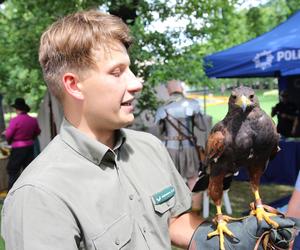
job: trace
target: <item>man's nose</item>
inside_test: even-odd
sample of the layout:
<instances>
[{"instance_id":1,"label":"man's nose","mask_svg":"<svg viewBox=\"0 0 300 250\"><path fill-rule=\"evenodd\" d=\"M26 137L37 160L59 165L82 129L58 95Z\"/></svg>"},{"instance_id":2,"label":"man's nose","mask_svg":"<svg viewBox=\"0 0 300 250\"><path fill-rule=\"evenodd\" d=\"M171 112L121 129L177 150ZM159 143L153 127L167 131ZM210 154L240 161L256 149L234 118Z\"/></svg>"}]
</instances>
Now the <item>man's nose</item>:
<instances>
[{"instance_id":1,"label":"man's nose","mask_svg":"<svg viewBox=\"0 0 300 250\"><path fill-rule=\"evenodd\" d=\"M141 90L143 86L142 83L141 79L140 79L135 76L131 70L129 70L128 78L127 80L128 84L127 87L129 92L137 92Z\"/></svg>"}]
</instances>

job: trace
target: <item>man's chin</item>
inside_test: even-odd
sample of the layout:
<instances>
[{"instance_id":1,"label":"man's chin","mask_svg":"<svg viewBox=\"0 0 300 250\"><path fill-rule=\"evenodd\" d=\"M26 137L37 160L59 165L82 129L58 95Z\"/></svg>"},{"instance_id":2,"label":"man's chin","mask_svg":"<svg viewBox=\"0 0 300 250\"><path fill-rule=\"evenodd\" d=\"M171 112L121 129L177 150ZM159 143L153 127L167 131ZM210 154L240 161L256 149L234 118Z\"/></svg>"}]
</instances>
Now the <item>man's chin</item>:
<instances>
[{"instance_id":1,"label":"man's chin","mask_svg":"<svg viewBox=\"0 0 300 250\"><path fill-rule=\"evenodd\" d=\"M126 125L125 124L126 127L131 126L134 122L134 118L132 121L128 121Z\"/></svg>"},{"instance_id":2,"label":"man's chin","mask_svg":"<svg viewBox=\"0 0 300 250\"><path fill-rule=\"evenodd\" d=\"M133 124L134 122L134 117L132 114L132 117L128 117L126 121L125 120L122 127L127 127Z\"/></svg>"}]
</instances>

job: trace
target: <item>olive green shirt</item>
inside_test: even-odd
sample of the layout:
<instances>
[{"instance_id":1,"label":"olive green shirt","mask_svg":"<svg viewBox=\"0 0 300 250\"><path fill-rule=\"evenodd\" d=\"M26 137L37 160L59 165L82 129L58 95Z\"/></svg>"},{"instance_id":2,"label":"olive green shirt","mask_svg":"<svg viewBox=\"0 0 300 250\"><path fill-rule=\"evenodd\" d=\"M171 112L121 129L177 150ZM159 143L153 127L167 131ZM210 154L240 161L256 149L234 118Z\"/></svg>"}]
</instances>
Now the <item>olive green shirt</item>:
<instances>
[{"instance_id":1,"label":"olive green shirt","mask_svg":"<svg viewBox=\"0 0 300 250\"><path fill-rule=\"evenodd\" d=\"M55 137L36 159L27 167L10 191L4 203L2 214L1 232L6 244L6 250L58 250L91 249L111 250L115 249L138 250L150 249L154 250L171 249L168 227L169 219L179 215L190 209L191 205L191 195L189 190L175 168L165 148L158 139L147 133L124 129L117 131L117 140L113 151L101 143L88 137L70 124L64 119L59 136Z\"/></svg>"}]
</instances>

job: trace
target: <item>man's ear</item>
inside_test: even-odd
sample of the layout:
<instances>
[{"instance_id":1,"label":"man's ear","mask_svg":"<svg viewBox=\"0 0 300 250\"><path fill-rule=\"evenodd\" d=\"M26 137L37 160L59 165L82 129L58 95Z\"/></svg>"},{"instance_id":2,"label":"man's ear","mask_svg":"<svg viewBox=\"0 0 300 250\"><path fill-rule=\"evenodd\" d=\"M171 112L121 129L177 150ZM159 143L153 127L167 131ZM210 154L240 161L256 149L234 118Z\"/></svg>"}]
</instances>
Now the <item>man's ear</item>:
<instances>
[{"instance_id":1,"label":"man's ear","mask_svg":"<svg viewBox=\"0 0 300 250\"><path fill-rule=\"evenodd\" d=\"M65 89L66 90L68 94L77 99L82 100L83 100L84 97L83 96L80 88L79 77L75 74L68 72L63 75L63 82Z\"/></svg>"}]
</instances>

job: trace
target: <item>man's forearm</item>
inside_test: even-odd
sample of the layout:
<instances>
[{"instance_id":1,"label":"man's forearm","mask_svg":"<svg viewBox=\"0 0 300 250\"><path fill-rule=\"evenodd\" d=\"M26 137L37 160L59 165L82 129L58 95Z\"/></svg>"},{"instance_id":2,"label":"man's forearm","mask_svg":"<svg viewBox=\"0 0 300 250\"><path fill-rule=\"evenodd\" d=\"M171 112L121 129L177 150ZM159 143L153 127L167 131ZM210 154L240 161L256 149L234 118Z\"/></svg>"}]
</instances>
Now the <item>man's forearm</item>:
<instances>
[{"instance_id":1,"label":"man's forearm","mask_svg":"<svg viewBox=\"0 0 300 250\"><path fill-rule=\"evenodd\" d=\"M169 229L170 236L172 244L175 246L187 249L187 248L195 230L204 220L200 217L194 212L189 212L191 213L186 213L176 218L172 218L170 222Z\"/></svg>"}]
</instances>

